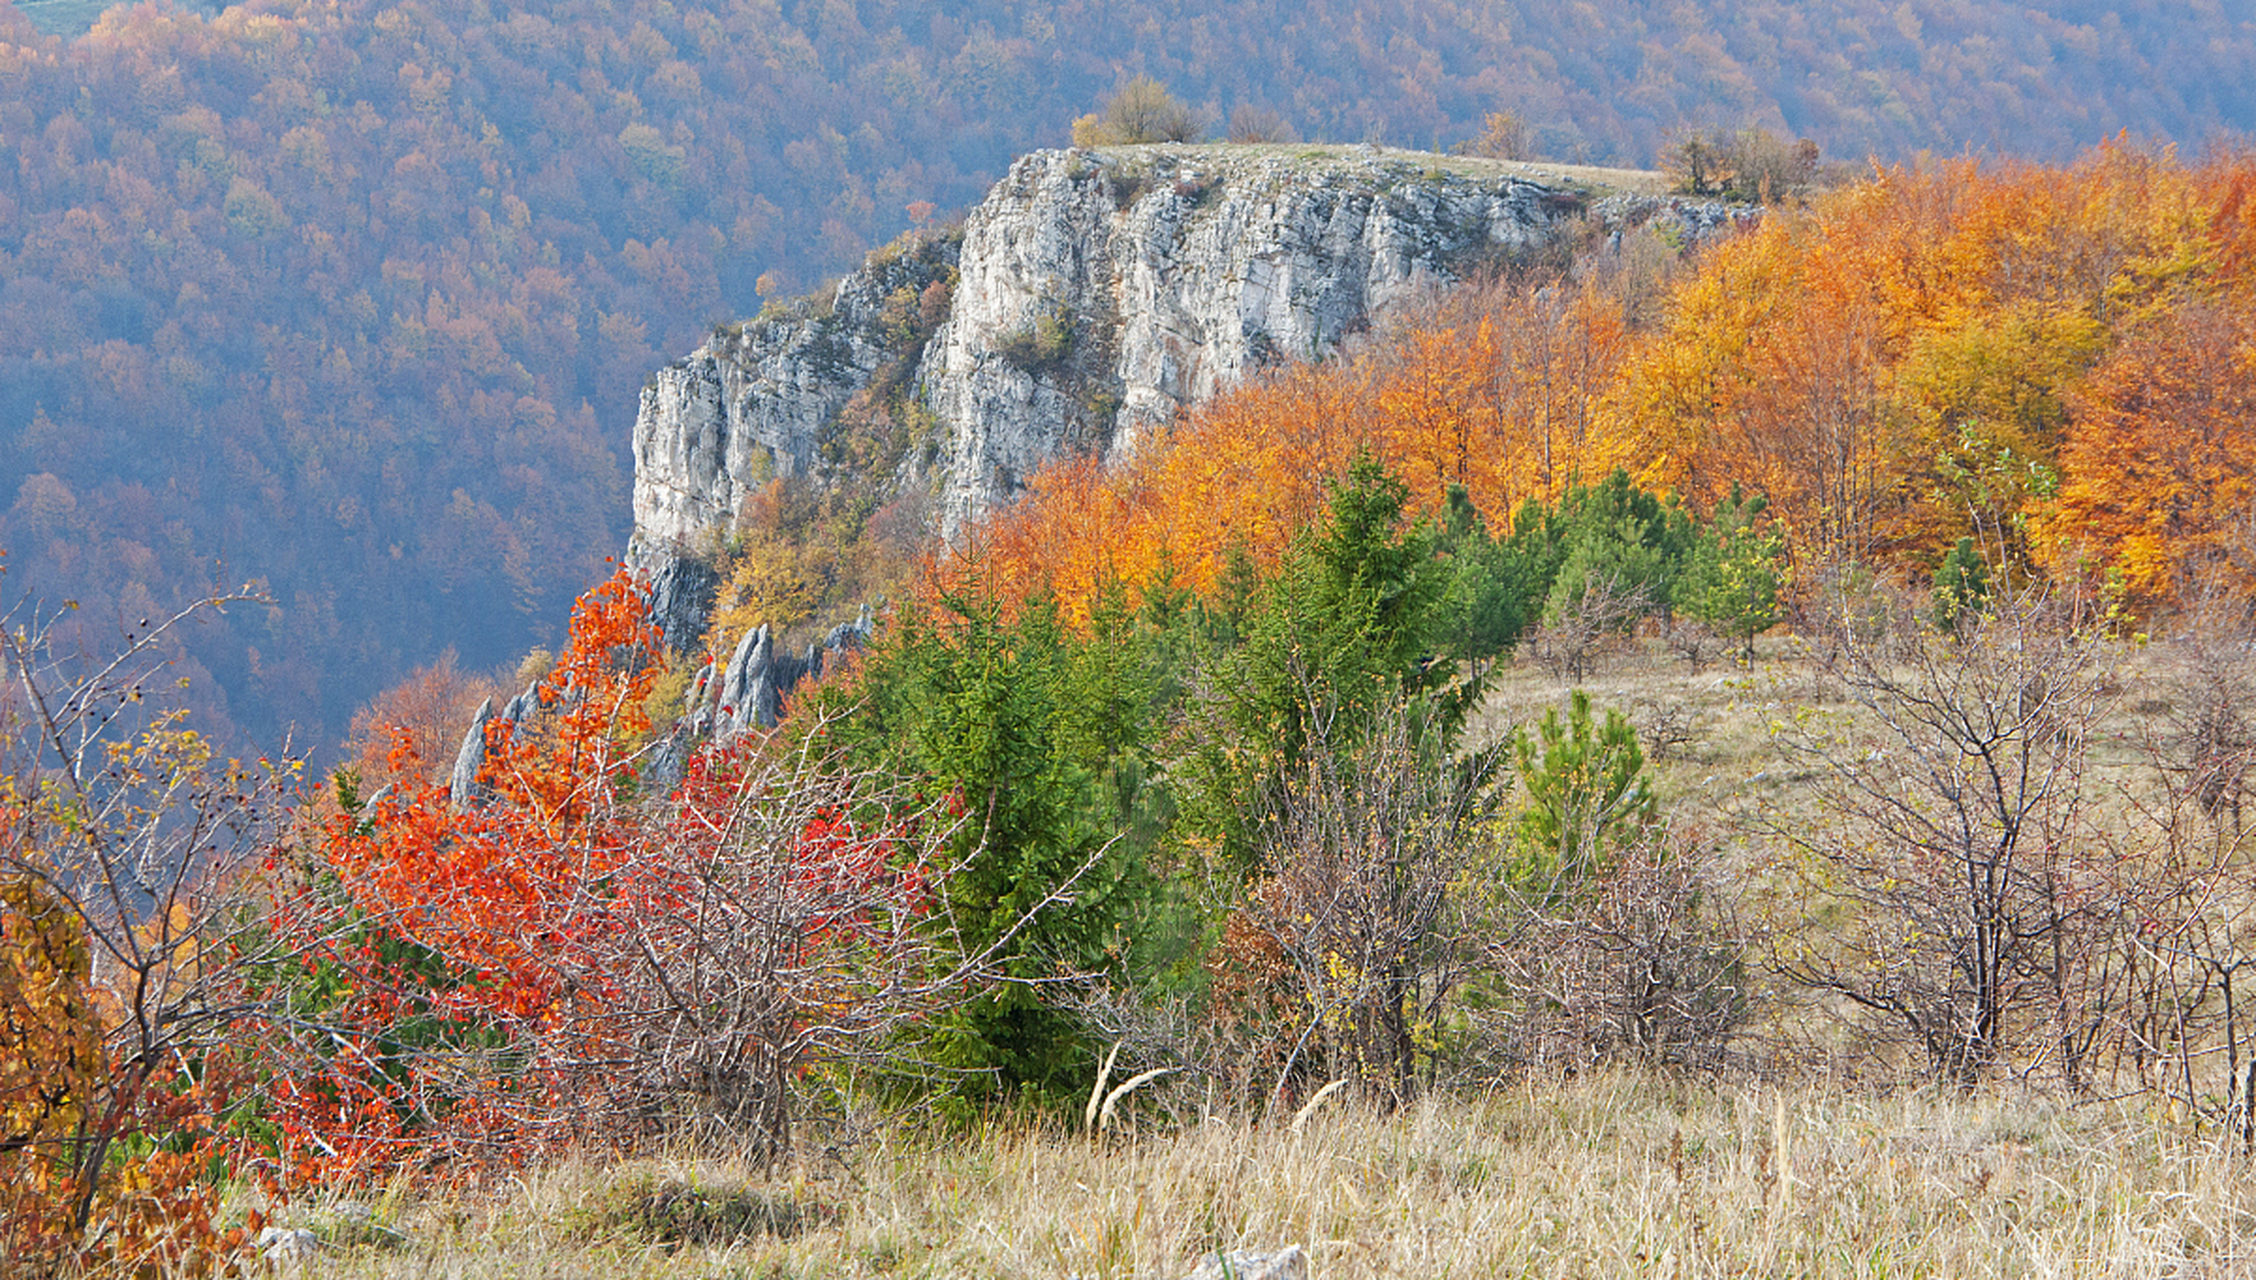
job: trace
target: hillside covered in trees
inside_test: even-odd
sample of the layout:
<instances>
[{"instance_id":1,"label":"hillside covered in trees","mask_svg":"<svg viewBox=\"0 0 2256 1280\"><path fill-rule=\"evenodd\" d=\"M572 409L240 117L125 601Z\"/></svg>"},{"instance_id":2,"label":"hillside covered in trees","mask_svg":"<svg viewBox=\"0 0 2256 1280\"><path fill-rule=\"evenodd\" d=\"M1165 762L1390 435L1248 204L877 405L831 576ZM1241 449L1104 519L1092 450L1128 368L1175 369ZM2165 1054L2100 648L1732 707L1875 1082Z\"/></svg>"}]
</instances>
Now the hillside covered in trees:
<instances>
[{"instance_id":1,"label":"hillside covered in trees","mask_svg":"<svg viewBox=\"0 0 2256 1280\"><path fill-rule=\"evenodd\" d=\"M1959 163L1886 171L1692 256L1648 238L1584 256L1563 276L1534 273L1442 292L1343 360L1290 368L1180 419L1167 439L1119 470L1068 462L1035 479L1032 493L942 567L948 580L998 583L1008 596L1053 595L1080 614L1109 581L1219 590L1235 556L1272 564L1360 451L1406 478L1421 509L1440 516L1452 486L1499 531L1513 529L1523 510L1620 469L1646 489L1703 509L1740 489L1765 495L1807 591L1849 567L1930 576L1964 539L2002 582L2060 584L2106 596L2132 617L2164 618L2199 589L2246 593L2256 582L2247 549L2256 474L2247 408L2256 392L2255 170L2246 155L2190 166L2171 156L2109 145L2068 166Z\"/></svg>"},{"instance_id":2,"label":"hillside covered in trees","mask_svg":"<svg viewBox=\"0 0 2256 1280\"><path fill-rule=\"evenodd\" d=\"M760 1236L832 1249L901 1215L835 1206L877 1151L916 1184L993 1137L1119 1171L1172 1144L1270 1135L1299 1156L1203 1162L1210 1187L1273 1187L1337 1126L1383 1125L1435 1148L1448 1117L1539 1153L1557 1130L1496 1117L1605 1093L1665 1092L1628 1126L1601 1119L1557 1172L1697 1196L1727 1187L1769 1225L1720 1233L1680 1216L1547 1241L1634 1270L1667 1237L1733 1270L1866 1275L1870 1257L1999 1250L2010 1274L2054 1247L1989 1223L2083 1224L2082 1256L2242 1257L2239 1205L2256 1109L2255 1024L2232 980L2251 965L2256 579L2247 531L2256 508L2256 160L2106 144L2065 165L1965 160L1885 169L1698 250L1655 221L1469 285L1436 284L1328 362L1280 366L1179 416L1118 468L1065 457L964 541L887 567L913 586L763 720L791 615L835 564L875 550L800 477L773 476L706 555L726 585L702 644L660 631L652 585L623 568L578 598L562 651L463 743L471 681L442 661L372 705L356 759L318 779L290 758L228 759L166 702L161 635L91 661L36 627L1 630L0 1047L0 1262L215 1275L283 1230L318 1266L384 1257L427 1272L461 1251L511 1252L458 1206L582 1162L727 1152L768 1197L742 1213L677 1180L573 1205L558 1240L682 1246L681 1271ZM1204 1207L1147 1211L1133 1193L1041 1247L1067 1266L1185 1249L1268 1247L1307 1216L1216 1218ZM2045 1119L1982 1139L1998 1165L1905 1202L1898 1153L1966 1165L1956 1122L1844 1120L1877 1097L1911 1093L1968 1113L2009 1097ZM2167 1150L2107 1175L2128 1207L2107 1225L2024 1160L2093 1165L2046 1135L2079 1122L2102 1151ZM1459 1205L1491 1177L1420 1174L1396 1150L1359 1199ZM1472 1232L1449 1276L1534 1269L1521 1236ZM937 1273L993 1231L919 1219ZM1399 1275L1320 1225L1339 1276ZM325 1207L383 1187L353 1223ZM419 1198L432 1228L393 1227Z\"/></svg>"},{"instance_id":3,"label":"hillside covered in trees","mask_svg":"<svg viewBox=\"0 0 2256 1280\"><path fill-rule=\"evenodd\" d=\"M1478 136L1491 112L1515 113L1528 146L1561 159L1647 164L1674 130L1751 123L1814 139L1834 158L1983 149L2059 157L2120 128L2190 143L2256 118L2244 75L2256 34L2226 13L2067 5L2046 16L1998 4L1599 6L1433 2L1391 7L950 4L934 11L873 3L675 5L646 0L503 7L268 2L205 14L153 4L113 11L84 32L53 2L0 12L0 270L0 545L10 550L8 596L80 601L77 617L106 633L223 585L264 582L276 604L195 629L182 654L210 724L327 745L369 693L451 644L478 670L557 637L564 604L622 539L626 427L642 377L714 324L815 284L909 224L969 204L1020 150L1064 141L1073 118L1132 72L1161 77L1218 131L1233 113L1307 137L1445 147Z\"/></svg>"}]
</instances>

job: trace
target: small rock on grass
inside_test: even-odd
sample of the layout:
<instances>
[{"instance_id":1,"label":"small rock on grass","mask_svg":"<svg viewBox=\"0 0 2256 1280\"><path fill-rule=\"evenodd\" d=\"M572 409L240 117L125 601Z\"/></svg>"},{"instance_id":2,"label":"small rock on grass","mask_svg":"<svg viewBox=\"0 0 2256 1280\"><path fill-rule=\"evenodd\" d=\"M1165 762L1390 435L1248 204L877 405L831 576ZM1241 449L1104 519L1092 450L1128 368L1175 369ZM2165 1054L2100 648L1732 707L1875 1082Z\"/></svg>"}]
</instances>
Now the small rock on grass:
<instances>
[{"instance_id":1,"label":"small rock on grass","mask_svg":"<svg viewBox=\"0 0 2256 1280\"><path fill-rule=\"evenodd\" d=\"M264 1229L257 1238L257 1248L262 1259L275 1264L300 1263L313 1257L321 1250L321 1241L315 1233L307 1229L276 1227L271 1226Z\"/></svg>"},{"instance_id":2,"label":"small rock on grass","mask_svg":"<svg viewBox=\"0 0 2256 1280\"><path fill-rule=\"evenodd\" d=\"M1234 1251L1227 1254L1208 1253L1186 1280L1309 1280L1309 1269L1306 1255L1299 1245L1291 1245L1273 1254L1266 1255L1249 1251Z\"/></svg>"}]
</instances>

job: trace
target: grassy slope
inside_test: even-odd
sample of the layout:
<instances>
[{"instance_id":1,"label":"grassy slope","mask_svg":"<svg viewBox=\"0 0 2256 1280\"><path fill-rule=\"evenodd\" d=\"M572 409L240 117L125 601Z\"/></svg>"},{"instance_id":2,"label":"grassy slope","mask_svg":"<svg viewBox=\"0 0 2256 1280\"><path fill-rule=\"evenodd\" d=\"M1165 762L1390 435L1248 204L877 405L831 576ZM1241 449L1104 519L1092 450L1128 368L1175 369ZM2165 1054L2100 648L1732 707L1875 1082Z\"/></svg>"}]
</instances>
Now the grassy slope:
<instances>
[{"instance_id":1,"label":"grassy slope","mask_svg":"<svg viewBox=\"0 0 2256 1280\"><path fill-rule=\"evenodd\" d=\"M1186 1274L1206 1249L1306 1247L1321 1280L1404 1277L2225 1275L2256 1253L2256 1192L2247 1157L2213 1143L2181 1139L2134 1105L2063 1106L2007 1094L1970 1099L1920 1092L1882 1099L1814 1087L1713 1089L1612 1075L1514 1086L1477 1102L1438 1101L1386 1120L1348 1112L1316 1117L1302 1134L1219 1123L1097 1147L1078 1139L1001 1130L966 1141L919 1136L876 1141L839 1163L775 1180L753 1180L721 1155L549 1170L488 1196L377 1205L415 1244L332 1249L309 1272L321 1276L643 1276L1164 1277ZM797 1204L803 1228L688 1245L633 1224L651 1187L693 1183L709 1203Z\"/></svg>"}]
</instances>

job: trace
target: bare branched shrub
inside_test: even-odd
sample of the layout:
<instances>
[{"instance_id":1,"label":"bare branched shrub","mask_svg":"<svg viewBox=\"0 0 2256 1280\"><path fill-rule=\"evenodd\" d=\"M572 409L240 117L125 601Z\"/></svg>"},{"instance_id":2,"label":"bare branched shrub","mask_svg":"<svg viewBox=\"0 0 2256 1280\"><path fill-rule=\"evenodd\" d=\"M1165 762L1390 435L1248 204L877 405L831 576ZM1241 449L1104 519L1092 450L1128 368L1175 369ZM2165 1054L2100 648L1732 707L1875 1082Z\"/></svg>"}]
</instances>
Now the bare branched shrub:
<instances>
[{"instance_id":1,"label":"bare branched shrub","mask_svg":"<svg viewBox=\"0 0 2256 1280\"><path fill-rule=\"evenodd\" d=\"M1906 640L1916 640L1918 630L1917 603L1894 583L1867 566L1855 562L1839 561L1818 564L1804 575L1805 590L1796 597L1793 620L1795 633L1802 637L1819 669L1829 675L1837 674L1852 652L1892 657L1900 653Z\"/></svg>"},{"instance_id":2,"label":"bare branched shrub","mask_svg":"<svg viewBox=\"0 0 2256 1280\"><path fill-rule=\"evenodd\" d=\"M1495 752L1453 761L1440 756L1410 708L1397 707L1377 719L1364 741L1333 741L1328 716L1317 715L1304 765L1283 790L1259 829L1263 872L1231 926L1238 936L1228 941L1256 962L1272 987L1282 1061L1276 1063L1278 1095L1299 1078L1353 1078L1366 1095L1389 1107L1411 1100L1433 1076L1444 1010L1478 954L1478 923L1460 910L1456 893L1481 857L1484 828L1494 811Z\"/></svg>"},{"instance_id":3,"label":"bare branched shrub","mask_svg":"<svg viewBox=\"0 0 2256 1280\"><path fill-rule=\"evenodd\" d=\"M809 1067L880 1063L897 1052L897 1033L977 991L990 956L961 956L933 895L953 869L946 847L958 821L909 795L905 781L856 770L813 747L819 733L794 750L717 752L693 764L676 799L649 815L641 848L619 877L611 904L616 917L582 982L607 984L606 997L554 1058L561 1070L582 1070L595 1128L727 1135L769 1159L789 1152L795 1096Z\"/></svg>"},{"instance_id":4,"label":"bare branched shrub","mask_svg":"<svg viewBox=\"0 0 2256 1280\"><path fill-rule=\"evenodd\" d=\"M2082 1040L2061 1021L2080 1022L2093 956L2122 911L2093 823L2089 741L2113 685L2102 641L2073 601L2025 594L1998 602L1991 613L1947 635L1925 627L1900 655L1852 630L1845 638L1839 679L1860 710L1833 718L1805 713L1781 737L1791 761L1818 776L1824 818L1776 817L1771 840L1804 874L1808 920L1778 933L1771 960L1791 980L1840 995L1875 1016L1873 1030L1900 1036L1949 1080L1965 1085L2061 1053L2057 1068L2071 1083L2083 1078Z\"/></svg>"},{"instance_id":5,"label":"bare branched shrub","mask_svg":"<svg viewBox=\"0 0 2256 1280\"><path fill-rule=\"evenodd\" d=\"M932 1023L1004 982L999 956L1031 925L1070 900L1096 855L967 943L950 888L983 850L959 837L968 817L947 798L917 794L915 779L854 765L819 722L793 734L745 735L696 751L662 798L613 784L631 761L581 791L589 820L569 826L540 823L496 806L468 812L451 807L443 792L384 803L358 821L398 838L388 849L415 858L414 835L429 829L484 855L460 884L406 897L378 892L376 879L392 859L351 857L314 872L338 891L300 895L310 911L326 907L371 945L340 949L322 970L323 991L391 984L399 1001L373 1010L357 1000L331 1001L271 1033L266 1053L277 1077L368 1099L367 1120L344 1118L321 1141L367 1168L411 1167L426 1156L479 1161L575 1146L628 1151L660 1139L723 1140L763 1163L790 1157L803 1115L858 1067L919 1074L940 1082L965 1078L921 1057ZM494 883L536 883L538 910L497 894ZM340 1045L383 1043L380 1062L347 1061Z\"/></svg>"},{"instance_id":6,"label":"bare branched shrub","mask_svg":"<svg viewBox=\"0 0 2256 1280\"><path fill-rule=\"evenodd\" d=\"M1639 737L1651 759L1658 762L1684 757L1704 740L1704 731L1699 706L1690 700L1678 698L1656 698L1638 701L1631 707L1631 719L1637 725Z\"/></svg>"},{"instance_id":7,"label":"bare branched shrub","mask_svg":"<svg viewBox=\"0 0 2256 1280\"><path fill-rule=\"evenodd\" d=\"M2141 1085L2165 1095L2196 1130L2214 1120L2233 1132L2245 1148L2256 1145L2256 938L2256 898L2247 881L2245 835L2238 810L2249 764L2239 703L2256 668L2247 649L2250 621L2243 604L2209 600L2189 611L2161 669L2160 688L2169 694L2170 715L2147 735L2147 769L2124 783L2118 803L2125 817L2108 840L2108 859L2123 917L2105 957L2104 1024L2090 1034L2104 1051L2117 1088Z\"/></svg>"},{"instance_id":8,"label":"bare branched shrub","mask_svg":"<svg viewBox=\"0 0 2256 1280\"><path fill-rule=\"evenodd\" d=\"M2243 829L2243 812L2256 768L2256 716L2247 709L2251 689L2256 691L2256 603L2237 596L2220 595L2196 601L2185 613L2169 648L2171 659L2168 682L2171 729L2161 764L2214 822L2229 823L2236 837Z\"/></svg>"},{"instance_id":9,"label":"bare branched shrub","mask_svg":"<svg viewBox=\"0 0 2256 1280\"><path fill-rule=\"evenodd\" d=\"M1707 624L1691 618L1680 616L1669 619L1664 635L1666 647L1686 660L1690 670L1696 674L1715 656L1733 642L1722 636Z\"/></svg>"},{"instance_id":10,"label":"bare branched shrub","mask_svg":"<svg viewBox=\"0 0 2256 1280\"><path fill-rule=\"evenodd\" d=\"M1491 957L1509 993L1510 1044L1524 1063L1537 1068L1578 1068L1600 1062L1624 1061L1712 1070L1724 1066L1732 1040L1745 1023L1754 1004L1734 910L1720 887L1708 852L1698 840L1658 831L1627 848L1610 866L1566 894L1515 894L1516 928L1507 929Z\"/></svg>"},{"instance_id":11,"label":"bare branched shrub","mask_svg":"<svg viewBox=\"0 0 2256 1280\"><path fill-rule=\"evenodd\" d=\"M1653 610L1649 594L1643 589L1624 586L1616 577L1589 580L1579 595L1563 603L1530 632L1521 648L1564 683L1579 684L1589 679L1597 670L1601 657L1626 645L1633 624Z\"/></svg>"},{"instance_id":12,"label":"bare branched shrub","mask_svg":"<svg viewBox=\"0 0 2256 1280\"><path fill-rule=\"evenodd\" d=\"M1232 109L1227 124L1226 139L1235 144L1283 143L1297 141L1297 135L1288 122L1274 109L1242 103Z\"/></svg>"}]
</instances>

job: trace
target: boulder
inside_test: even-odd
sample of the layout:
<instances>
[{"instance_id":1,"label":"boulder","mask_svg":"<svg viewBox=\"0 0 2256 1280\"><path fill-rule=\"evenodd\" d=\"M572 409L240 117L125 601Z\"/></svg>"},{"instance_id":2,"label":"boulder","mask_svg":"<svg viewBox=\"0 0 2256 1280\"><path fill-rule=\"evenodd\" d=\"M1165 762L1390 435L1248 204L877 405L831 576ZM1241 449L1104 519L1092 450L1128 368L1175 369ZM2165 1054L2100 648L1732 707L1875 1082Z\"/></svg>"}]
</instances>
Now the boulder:
<instances>
[{"instance_id":1,"label":"boulder","mask_svg":"<svg viewBox=\"0 0 2256 1280\"><path fill-rule=\"evenodd\" d=\"M257 1239L256 1246L262 1259L277 1266L300 1266L317 1255L321 1249L321 1241L315 1233L307 1229L270 1226L262 1230Z\"/></svg>"}]
</instances>

